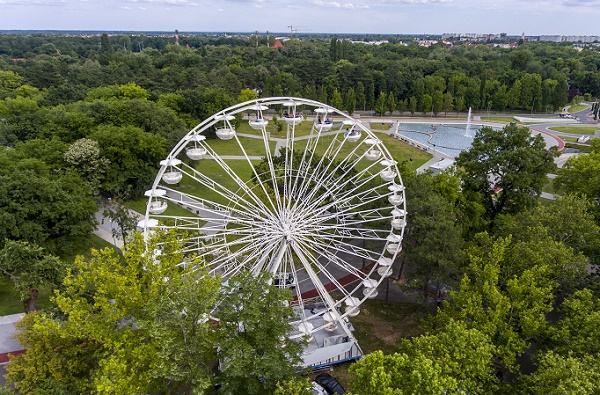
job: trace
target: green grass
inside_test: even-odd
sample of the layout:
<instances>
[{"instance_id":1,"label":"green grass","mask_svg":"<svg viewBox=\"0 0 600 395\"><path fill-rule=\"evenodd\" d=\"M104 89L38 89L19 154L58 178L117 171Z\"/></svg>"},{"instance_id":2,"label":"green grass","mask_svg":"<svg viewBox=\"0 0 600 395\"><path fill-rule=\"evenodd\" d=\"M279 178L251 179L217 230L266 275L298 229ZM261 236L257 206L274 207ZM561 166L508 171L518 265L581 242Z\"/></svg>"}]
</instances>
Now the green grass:
<instances>
[{"instance_id":1,"label":"green grass","mask_svg":"<svg viewBox=\"0 0 600 395\"><path fill-rule=\"evenodd\" d=\"M142 215L145 215L148 198L139 198L125 202L125 206L132 210L137 212ZM161 215L178 216L190 216L191 212L183 208L178 205L168 201L168 207L166 211Z\"/></svg>"},{"instance_id":2,"label":"green grass","mask_svg":"<svg viewBox=\"0 0 600 395\"><path fill-rule=\"evenodd\" d=\"M512 117L506 116L492 116L486 117L488 116L483 116L482 115L481 120L487 121L500 122L506 123L515 122L517 121Z\"/></svg>"},{"instance_id":3,"label":"green grass","mask_svg":"<svg viewBox=\"0 0 600 395\"><path fill-rule=\"evenodd\" d=\"M574 137L567 137L561 136L560 139L566 142L570 142L575 143L577 142L578 138Z\"/></svg>"},{"instance_id":4,"label":"green grass","mask_svg":"<svg viewBox=\"0 0 600 395\"><path fill-rule=\"evenodd\" d=\"M581 126L562 126L558 127L552 127L548 129L560 132L581 135L594 135L596 131L600 131L597 127Z\"/></svg>"},{"instance_id":5,"label":"green grass","mask_svg":"<svg viewBox=\"0 0 600 395\"><path fill-rule=\"evenodd\" d=\"M229 155L243 156L242 150L235 140L228 140L213 139L207 140L207 144L220 156ZM265 156L265 148L263 140L259 139L244 137L238 137L239 140L245 151L248 156ZM273 152L277 142L270 141L269 144L271 153Z\"/></svg>"},{"instance_id":6,"label":"green grass","mask_svg":"<svg viewBox=\"0 0 600 395\"><path fill-rule=\"evenodd\" d=\"M568 111L571 113L581 111L589 107L589 105L585 104L577 104L579 105L574 105L570 107L569 107Z\"/></svg>"}]
</instances>

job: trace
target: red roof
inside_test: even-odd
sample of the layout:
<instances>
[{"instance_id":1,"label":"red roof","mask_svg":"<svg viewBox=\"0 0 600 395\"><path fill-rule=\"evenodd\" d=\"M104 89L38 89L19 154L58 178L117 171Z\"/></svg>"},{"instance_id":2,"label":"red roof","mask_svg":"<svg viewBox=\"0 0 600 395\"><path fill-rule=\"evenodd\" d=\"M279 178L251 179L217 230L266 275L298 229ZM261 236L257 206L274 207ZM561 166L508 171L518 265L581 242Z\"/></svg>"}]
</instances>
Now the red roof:
<instances>
[{"instance_id":1,"label":"red roof","mask_svg":"<svg viewBox=\"0 0 600 395\"><path fill-rule=\"evenodd\" d=\"M276 40L274 44L271 48L282 48L284 47L280 40Z\"/></svg>"}]
</instances>

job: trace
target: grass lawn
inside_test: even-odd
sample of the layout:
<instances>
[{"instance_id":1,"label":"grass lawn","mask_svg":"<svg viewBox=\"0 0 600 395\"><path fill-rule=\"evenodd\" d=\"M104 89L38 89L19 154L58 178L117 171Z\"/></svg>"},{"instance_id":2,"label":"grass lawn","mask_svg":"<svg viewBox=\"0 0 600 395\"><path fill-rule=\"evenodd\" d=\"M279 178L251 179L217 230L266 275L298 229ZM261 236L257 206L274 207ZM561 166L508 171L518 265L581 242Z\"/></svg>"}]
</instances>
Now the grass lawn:
<instances>
[{"instance_id":1,"label":"grass lawn","mask_svg":"<svg viewBox=\"0 0 600 395\"><path fill-rule=\"evenodd\" d=\"M574 137L565 137L561 136L560 139L566 142L578 143L577 142L578 138Z\"/></svg>"},{"instance_id":2,"label":"grass lawn","mask_svg":"<svg viewBox=\"0 0 600 395\"><path fill-rule=\"evenodd\" d=\"M600 131L597 127L581 126L566 126L562 127L552 127L548 129L560 132L581 135L594 135L596 131Z\"/></svg>"},{"instance_id":3,"label":"grass lawn","mask_svg":"<svg viewBox=\"0 0 600 395\"><path fill-rule=\"evenodd\" d=\"M9 278L4 276L0 276L0 316L5 315L20 313L24 312L24 308L23 304L20 300L18 294ZM87 260L91 256L90 249L101 249L106 247L113 248L111 244L92 234L89 238L81 242L73 253L68 255L64 255L60 257L63 261L72 263L77 255L83 255ZM51 292L50 287L43 287L39 289L39 295L36 305L38 309L43 309L51 306L50 298Z\"/></svg>"},{"instance_id":4,"label":"grass lawn","mask_svg":"<svg viewBox=\"0 0 600 395\"><path fill-rule=\"evenodd\" d=\"M589 105L585 104L577 104L579 105L574 105L570 107L569 107L568 111L571 113L581 111L589 107Z\"/></svg>"},{"instance_id":5,"label":"grass lawn","mask_svg":"<svg viewBox=\"0 0 600 395\"><path fill-rule=\"evenodd\" d=\"M239 145L235 140L229 140L212 139L206 140L207 144L220 156L227 155L243 156L243 153ZM248 156L265 156L265 148L263 140L259 139L244 137L238 137L239 140L245 151ZM275 142L271 141L269 143L271 153L273 152L276 144Z\"/></svg>"},{"instance_id":6,"label":"grass lawn","mask_svg":"<svg viewBox=\"0 0 600 395\"><path fill-rule=\"evenodd\" d=\"M513 117L505 116L492 116L486 117L488 116L483 116L482 115L481 120L486 121L501 122L505 123L516 122L516 121Z\"/></svg>"}]
</instances>

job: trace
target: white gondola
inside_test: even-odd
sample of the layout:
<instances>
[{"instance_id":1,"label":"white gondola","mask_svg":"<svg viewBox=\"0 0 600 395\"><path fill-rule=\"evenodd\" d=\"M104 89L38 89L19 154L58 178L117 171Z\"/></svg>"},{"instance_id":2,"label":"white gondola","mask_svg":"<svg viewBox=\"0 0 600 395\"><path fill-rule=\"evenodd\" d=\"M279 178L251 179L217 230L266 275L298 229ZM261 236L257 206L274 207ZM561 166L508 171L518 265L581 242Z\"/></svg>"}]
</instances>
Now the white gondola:
<instances>
[{"instance_id":1,"label":"white gondola","mask_svg":"<svg viewBox=\"0 0 600 395\"><path fill-rule=\"evenodd\" d=\"M260 130L264 129L268 125L268 121L262 118L257 118L257 119L249 121L249 123L250 127L256 130Z\"/></svg>"},{"instance_id":2,"label":"white gondola","mask_svg":"<svg viewBox=\"0 0 600 395\"><path fill-rule=\"evenodd\" d=\"M287 123L292 125L296 125L300 123L304 120L304 117L301 115L297 115L293 117L284 117L284 119Z\"/></svg>"},{"instance_id":3,"label":"white gondola","mask_svg":"<svg viewBox=\"0 0 600 395\"><path fill-rule=\"evenodd\" d=\"M145 191L144 195L151 198L148 203L149 205L148 210L149 208L150 213L158 215L164 213L168 207L168 205L166 201L161 198L166 195L166 191L161 189L157 189L153 190Z\"/></svg>"},{"instance_id":4,"label":"white gondola","mask_svg":"<svg viewBox=\"0 0 600 395\"><path fill-rule=\"evenodd\" d=\"M223 127L216 127L216 134L219 139L224 140L228 140L232 139L235 135L235 131L233 126L228 122L236 118L232 115L219 115L215 117L216 120L223 121Z\"/></svg>"},{"instance_id":5,"label":"white gondola","mask_svg":"<svg viewBox=\"0 0 600 395\"><path fill-rule=\"evenodd\" d=\"M335 318L331 312L325 312L323 315L323 319L326 324L324 328L328 331L334 331L336 330L338 326L338 322Z\"/></svg>"},{"instance_id":6,"label":"white gondola","mask_svg":"<svg viewBox=\"0 0 600 395\"><path fill-rule=\"evenodd\" d=\"M400 251L401 249L401 244L399 243L391 243L387 245L386 249L389 253L394 254Z\"/></svg>"},{"instance_id":7,"label":"white gondola","mask_svg":"<svg viewBox=\"0 0 600 395\"><path fill-rule=\"evenodd\" d=\"M380 267L377 269L377 273L383 278L386 278L391 276L393 272L393 269L390 267Z\"/></svg>"},{"instance_id":8,"label":"white gondola","mask_svg":"<svg viewBox=\"0 0 600 395\"><path fill-rule=\"evenodd\" d=\"M220 128L216 129L216 134L219 139L224 140L228 140L232 139L235 135L235 131L230 127L226 127L228 128Z\"/></svg>"},{"instance_id":9,"label":"white gondola","mask_svg":"<svg viewBox=\"0 0 600 395\"><path fill-rule=\"evenodd\" d=\"M387 267L391 267L393 263L392 259L387 257L382 257L378 259L377 263L380 267L383 266Z\"/></svg>"},{"instance_id":10,"label":"white gondola","mask_svg":"<svg viewBox=\"0 0 600 395\"><path fill-rule=\"evenodd\" d=\"M378 281L371 279L368 278L362 281L362 285L364 286L363 293L367 298L371 299L375 298L378 294L377 285L378 285Z\"/></svg>"},{"instance_id":11,"label":"white gondola","mask_svg":"<svg viewBox=\"0 0 600 395\"><path fill-rule=\"evenodd\" d=\"M356 297L347 297L344 302L346 306L345 311L349 317L356 317L360 312L360 310L358 306L360 305L360 300Z\"/></svg>"},{"instance_id":12,"label":"white gondola","mask_svg":"<svg viewBox=\"0 0 600 395\"><path fill-rule=\"evenodd\" d=\"M353 143L359 141L362 135L360 131L352 130L347 134L346 138L348 140L346 141Z\"/></svg>"},{"instance_id":13,"label":"white gondola","mask_svg":"<svg viewBox=\"0 0 600 395\"><path fill-rule=\"evenodd\" d=\"M397 230L404 228L406 225L406 220L402 218L396 218L391 221L391 223L392 227Z\"/></svg>"},{"instance_id":14,"label":"white gondola","mask_svg":"<svg viewBox=\"0 0 600 395\"><path fill-rule=\"evenodd\" d=\"M383 153L379 150L375 148L369 148L365 153L365 158L370 161L374 161L380 158L382 154Z\"/></svg>"},{"instance_id":15,"label":"white gondola","mask_svg":"<svg viewBox=\"0 0 600 395\"><path fill-rule=\"evenodd\" d=\"M251 106L250 105L249 110L256 111L256 119L250 119L249 122L250 127L256 130L260 130L264 129L268 125L268 121L263 117L263 111L268 110L268 106L258 104Z\"/></svg>"},{"instance_id":16,"label":"white gondola","mask_svg":"<svg viewBox=\"0 0 600 395\"><path fill-rule=\"evenodd\" d=\"M388 199L389 203L395 206L401 205L403 203L404 199L405 198L401 195L395 194L388 196Z\"/></svg>"},{"instance_id":17,"label":"white gondola","mask_svg":"<svg viewBox=\"0 0 600 395\"><path fill-rule=\"evenodd\" d=\"M202 158L207 154L207 150L199 144L207 138L203 135L196 134L192 134L185 137L185 141L186 140L191 143L189 147L186 148L186 154L190 159L194 160L198 160Z\"/></svg>"},{"instance_id":18,"label":"white gondola","mask_svg":"<svg viewBox=\"0 0 600 395\"><path fill-rule=\"evenodd\" d=\"M314 126L317 131L330 131L333 126L333 121L326 115L331 111L325 108L318 108L314 110L317 114L317 117L315 117L315 122Z\"/></svg>"},{"instance_id":19,"label":"white gondola","mask_svg":"<svg viewBox=\"0 0 600 395\"><path fill-rule=\"evenodd\" d=\"M175 166L181 164L181 160L177 159L169 159L159 162L163 166L167 166L167 168L163 174L162 179L165 183L170 184L175 184L179 183L182 179L183 175Z\"/></svg>"},{"instance_id":20,"label":"white gondola","mask_svg":"<svg viewBox=\"0 0 600 395\"><path fill-rule=\"evenodd\" d=\"M396 176L396 172L390 168L385 168L387 169L384 169L379 173L381 178L385 181L390 181L394 180Z\"/></svg>"}]
</instances>

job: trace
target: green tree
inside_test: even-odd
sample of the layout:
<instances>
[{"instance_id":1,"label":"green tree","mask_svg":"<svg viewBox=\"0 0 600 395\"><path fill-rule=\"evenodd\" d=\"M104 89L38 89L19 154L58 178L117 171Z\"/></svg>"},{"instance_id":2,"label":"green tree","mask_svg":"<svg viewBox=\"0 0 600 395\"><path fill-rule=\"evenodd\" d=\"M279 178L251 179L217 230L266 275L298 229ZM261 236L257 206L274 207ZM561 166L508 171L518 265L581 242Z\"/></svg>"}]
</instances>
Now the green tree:
<instances>
[{"instance_id":1,"label":"green tree","mask_svg":"<svg viewBox=\"0 0 600 395\"><path fill-rule=\"evenodd\" d=\"M442 92L442 91L437 90L433 93L432 100L433 112L436 117L438 115L437 114L443 110L444 106L444 98Z\"/></svg>"},{"instance_id":2,"label":"green tree","mask_svg":"<svg viewBox=\"0 0 600 395\"><path fill-rule=\"evenodd\" d=\"M244 88L240 93L240 94L237 99L240 103L256 99L258 98L258 94L253 90L248 88Z\"/></svg>"},{"instance_id":3,"label":"green tree","mask_svg":"<svg viewBox=\"0 0 600 395\"><path fill-rule=\"evenodd\" d=\"M50 255L46 255L41 247L24 241L12 241L10 240L5 243L4 249L0 250L0 273L9 277L20 294L20 298L24 305L24 310L28 313L36 310L36 303L38 296L40 287L45 286L55 287L60 284L65 273L65 264L57 257Z\"/></svg>"},{"instance_id":4,"label":"green tree","mask_svg":"<svg viewBox=\"0 0 600 395\"><path fill-rule=\"evenodd\" d=\"M556 148L547 149L541 135L532 136L529 129L525 127L507 126L500 130L495 130L490 127L483 127L477 133L470 149L462 152L457 159L457 164L464 173L462 180L465 189L483 194L484 204L491 220L501 213L515 213L533 207L547 178L546 174L553 172L556 167L553 159L557 154Z\"/></svg>"},{"instance_id":5,"label":"green tree","mask_svg":"<svg viewBox=\"0 0 600 395\"><path fill-rule=\"evenodd\" d=\"M364 86L362 82L358 82L356 89L356 101L358 108L363 108L361 109L366 110L366 103L365 90Z\"/></svg>"},{"instance_id":6,"label":"green tree","mask_svg":"<svg viewBox=\"0 0 600 395\"><path fill-rule=\"evenodd\" d=\"M600 360L597 356L587 356L583 358L577 358L570 355L564 356L559 355L550 351L539 356L536 360L538 368L534 373L522 376L522 380L518 384L518 394L537 395L544 395L548 394L561 395L569 395L573 394L584 395L592 395L598 392L598 382L600 382Z\"/></svg>"},{"instance_id":7,"label":"green tree","mask_svg":"<svg viewBox=\"0 0 600 395\"><path fill-rule=\"evenodd\" d=\"M356 109L357 102L356 95L354 89L355 88L350 88L347 93L346 96L345 106L344 107L348 113L348 114L352 115Z\"/></svg>"},{"instance_id":8,"label":"green tree","mask_svg":"<svg viewBox=\"0 0 600 395\"><path fill-rule=\"evenodd\" d=\"M452 93L448 92L445 92L443 96L442 111L444 111L446 117L448 112L452 110L453 106L453 103L454 99Z\"/></svg>"},{"instance_id":9,"label":"green tree","mask_svg":"<svg viewBox=\"0 0 600 395\"><path fill-rule=\"evenodd\" d=\"M392 115L396 108L396 103L395 98L393 92L390 92L387 98L386 105L387 112L389 112L391 116Z\"/></svg>"},{"instance_id":10,"label":"green tree","mask_svg":"<svg viewBox=\"0 0 600 395\"><path fill-rule=\"evenodd\" d=\"M358 394L384 395L389 394L435 394L494 393L498 387L498 380L493 376L494 368L492 361L495 349L488 336L476 329L469 329L464 323L450 322L444 329L433 334L402 341L399 352L387 355L380 351L369 354L351 367L350 372L354 374L351 387Z\"/></svg>"},{"instance_id":11,"label":"green tree","mask_svg":"<svg viewBox=\"0 0 600 395\"><path fill-rule=\"evenodd\" d=\"M343 101L340 93L336 87L333 91L331 99L331 104L334 108L338 108L339 109L343 108Z\"/></svg>"},{"instance_id":12,"label":"green tree","mask_svg":"<svg viewBox=\"0 0 600 395\"><path fill-rule=\"evenodd\" d=\"M264 272L255 277L250 272L244 272L228 281L218 312L219 316L217 351L220 362L219 378L222 384L221 392L225 394L269 394L274 392L278 382L287 380L293 377L295 368L300 362L301 344L288 338L287 335L291 329L289 320L293 315L292 308L285 302L293 297L288 289L266 286L270 276Z\"/></svg>"},{"instance_id":13,"label":"green tree","mask_svg":"<svg viewBox=\"0 0 600 395\"><path fill-rule=\"evenodd\" d=\"M110 165L110 161L100 156L100 149L99 145L96 141L83 138L76 141L70 145L68 149L64 154L64 161L70 165L74 171L78 172L83 180L87 182L93 195L98 194L98 190Z\"/></svg>"},{"instance_id":14,"label":"green tree","mask_svg":"<svg viewBox=\"0 0 600 395\"><path fill-rule=\"evenodd\" d=\"M421 103L421 110L424 116L427 112L432 111L433 101L432 96L428 94L424 94Z\"/></svg>"},{"instance_id":15,"label":"green tree","mask_svg":"<svg viewBox=\"0 0 600 395\"><path fill-rule=\"evenodd\" d=\"M123 243L125 247L129 239L137 228L138 220L137 215L133 214L127 207L120 203L112 201L103 212L104 220L110 220L112 224L117 225L112 227L112 235L113 239L120 239Z\"/></svg>"},{"instance_id":16,"label":"green tree","mask_svg":"<svg viewBox=\"0 0 600 395\"><path fill-rule=\"evenodd\" d=\"M375 104L375 111L377 115L383 116L386 110L386 96L384 92L380 92L376 103Z\"/></svg>"},{"instance_id":17,"label":"green tree","mask_svg":"<svg viewBox=\"0 0 600 395\"><path fill-rule=\"evenodd\" d=\"M219 293L220 283L218 278L206 274L192 255L184 258L190 265L183 269L179 264L184 260L180 244L173 235L157 235L162 238L160 248L163 253L159 260L145 251L155 251L159 239L151 239L147 250L140 237L125 249L123 258L116 256L111 248L92 252L90 263L79 257L75 261L76 269L68 272L63 283L64 288L56 293L57 315L51 316L45 313L30 314L20 324L19 342L28 348L28 352L12 359L7 378L20 393L35 393L40 388L50 385L66 389L65 393L202 393L214 383L212 367L215 361L214 343L215 339L214 326L207 318L215 306Z\"/></svg>"},{"instance_id":18,"label":"green tree","mask_svg":"<svg viewBox=\"0 0 600 395\"><path fill-rule=\"evenodd\" d=\"M598 146L593 144L591 153L587 155L580 155L570 158L560 170L559 168L555 182L556 187L559 192L572 194L589 199L590 202L595 203L600 197L600 149L596 148ZM600 219L600 213L596 208L595 217Z\"/></svg>"},{"instance_id":19,"label":"green tree","mask_svg":"<svg viewBox=\"0 0 600 395\"><path fill-rule=\"evenodd\" d=\"M417 110L417 99L413 96L412 95L409 99L409 105L408 107L411 114L412 116Z\"/></svg>"}]
</instances>

